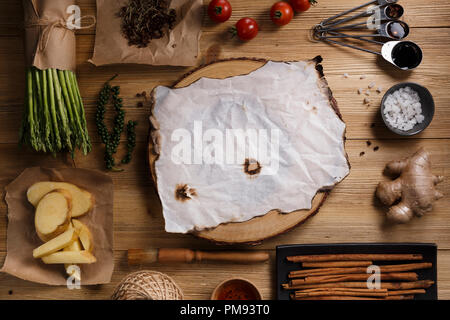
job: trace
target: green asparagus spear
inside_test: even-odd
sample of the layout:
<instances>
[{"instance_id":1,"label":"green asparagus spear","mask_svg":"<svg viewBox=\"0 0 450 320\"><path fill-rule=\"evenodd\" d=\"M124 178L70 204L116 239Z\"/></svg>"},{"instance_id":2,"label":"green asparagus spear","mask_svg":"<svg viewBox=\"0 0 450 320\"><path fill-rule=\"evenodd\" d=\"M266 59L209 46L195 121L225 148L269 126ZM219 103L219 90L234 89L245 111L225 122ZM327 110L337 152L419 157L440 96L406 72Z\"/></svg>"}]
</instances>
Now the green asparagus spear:
<instances>
[{"instance_id":1,"label":"green asparagus spear","mask_svg":"<svg viewBox=\"0 0 450 320\"><path fill-rule=\"evenodd\" d=\"M45 107L43 101L42 91L40 77L40 72L37 68L33 68L32 73L33 71L33 77L35 85L35 101L37 101L36 108L35 107L36 113L36 119L38 119L38 130L39 130L38 134L41 147L42 151L47 152L47 145L46 143L47 139L46 135L47 131L47 123L45 117Z\"/></svg>"},{"instance_id":2,"label":"green asparagus spear","mask_svg":"<svg viewBox=\"0 0 450 320\"><path fill-rule=\"evenodd\" d=\"M38 146L36 136L36 125L34 117L35 113L34 111L34 107L35 107L33 103L34 102L33 93L33 88L32 73L31 69L27 69L27 92L28 120L28 128L30 136L30 142L31 146L37 150L38 150Z\"/></svg>"},{"instance_id":3,"label":"green asparagus spear","mask_svg":"<svg viewBox=\"0 0 450 320\"><path fill-rule=\"evenodd\" d=\"M67 80L71 83L72 91L74 92L74 96L78 108L78 112L79 118L83 128L84 144L82 149L85 155L90 152L92 148L87 128L86 119L85 114L84 107L79 89L76 78L76 76L73 72L69 71L65 71L65 75Z\"/></svg>"},{"instance_id":4,"label":"green asparagus spear","mask_svg":"<svg viewBox=\"0 0 450 320\"><path fill-rule=\"evenodd\" d=\"M63 71L59 70L58 69L57 73L59 81L62 91L62 95L64 99L64 102L68 112L69 118L69 122L72 135L71 134L72 142L73 146L79 147L81 145L82 141L79 136L80 129L77 124L76 109L73 99L71 99L68 87L71 88L67 84L65 79Z\"/></svg>"},{"instance_id":5,"label":"green asparagus spear","mask_svg":"<svg viewBox=\"0 0 450 320\"><path fill-rule=\"evenodd\" d=\"M85 144L86 139L84 133L82 122L80 119L77 100L75 98L74 91L72 87L71 79L67 75L69 71L59 71L60 79L64 79L64 81L66 88L69 101L70 100L73 116L73 121L74 129L76 133L77 146L82 150L84 154L87 154Z\"/></svg>"},{"instance_id":6,"label":"green asparagus spear","mask_svg":"<svg viewBox=\"0 0 450 320\"><path fill-rule=\"evenodd\" d=\"M41 132L42 132L41 127L41 104L39 103L38 92L37 84L34 80L33 83L33 99L35 127L35 133L36 139L37 151L46 151L45 146L43 142L43 138ZM34 70L31 72L34 73Z\"/></svg>"},{"instance_id":7,"label":"green asparagus spear","mask_svg":"<svg viewBox=\"0 0 450 320\"><path fill-rule=\"evenodd\" d=\"M48 103L48 99L49 93L48 94L47 74L46 72L41 70L40 73L42 77L42 91L44 111L45 127L45 141L47 148L50 152L55 153L56 149L54 145L54 134L52 128L52 124L49 105Z\"/></svg>"},{"instance_id":8,"label":"green asparagus spear","mask_svg":"<svg viewBox=\"0 0 450 320\"><path fill-rule=\"evenodd\" d=\"M58 77L56 69L52 69L52 73L54 84L55 94L57 107L59 112L60 126L60 130L65 141L66 146L69 151L72 151L72 145L70 137L71 137L71 131L69 126L69 122L67 112L67 110L62 98L61 88Z\"/></svg>"},{"instance_id":9,"label":"green asparagus spear","mask_svg":"<svg viewBox=\"0 0 450 320\"><path fill-rule=\"evenodd\" d=\"M62 148L62 144L60 135L59 130L57 113L55 103L55 95L54 88L53 77L51 69L47 69L45 72L47 73L48 83L48 89L50 106L50 110L53 123L53 128L55 136L56 150L54 151L60 151Z\"/></svg>"}]
</instances>

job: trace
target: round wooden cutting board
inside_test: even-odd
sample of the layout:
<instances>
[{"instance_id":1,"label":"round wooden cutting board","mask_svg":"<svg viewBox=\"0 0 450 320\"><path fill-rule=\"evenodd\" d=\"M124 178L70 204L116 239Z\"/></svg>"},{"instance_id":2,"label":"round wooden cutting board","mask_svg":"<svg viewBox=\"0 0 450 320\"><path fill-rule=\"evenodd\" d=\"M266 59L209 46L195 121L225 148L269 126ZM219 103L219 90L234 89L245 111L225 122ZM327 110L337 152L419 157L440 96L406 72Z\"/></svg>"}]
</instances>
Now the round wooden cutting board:
<instances>
[{"instance_id":1,"label":"round wooden cutting board","mask_svg":"<svg viewBox=\"0 0 450 320\"><path fill-rule=\"evenodd\" d=\"M193 233L195 236L209 240L221 244L257 244L262 241L288 231L304 222L318 211L328 195L328 191L322 191L317 193L312 202L312 206L310 210L299 210L289 213L281 213L277 210L273 210L263 215L244 222L222 224L215 228ZM210 78L221 79L234 76L247 74L263 66L267 61L261 60L242 58L240 59L222 60L206 65L187 74L172 87L177 88L185 87L203 77ZM156 155L152 152L153 148L153 142L149 138L149 163L153 180L156 181L155 168L154 164L157 159Z\"/></svg>"}]
</instances>

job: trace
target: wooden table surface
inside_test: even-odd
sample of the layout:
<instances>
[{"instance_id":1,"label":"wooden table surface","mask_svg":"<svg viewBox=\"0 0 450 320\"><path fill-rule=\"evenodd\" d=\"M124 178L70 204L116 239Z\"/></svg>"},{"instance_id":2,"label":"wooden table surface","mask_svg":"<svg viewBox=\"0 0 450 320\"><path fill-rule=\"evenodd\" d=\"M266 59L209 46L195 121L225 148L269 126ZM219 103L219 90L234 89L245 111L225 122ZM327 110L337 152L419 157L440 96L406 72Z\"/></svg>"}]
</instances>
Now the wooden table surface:
<instances>
[{"instance_id":1,"label":"wooden table surface","mask_svg":"<svg viewBox=\"0 0 450 320\"><path fill-rule=\"evenodd\" d=\"M283 244L354 242L432 242L438 245L438 276L439 298L450 299L450 43L450 3L446 0L416 0L400 1L406 12L405 21L411 25L410 39L420 44L424 51L423 64L413 72L401 72L372 55L354 50L307 41L309 28L321 20L343 10L361 4L364 0L320 0L318 6L298 16L288 25L279 30L269 21L268 12L274 0L245 1L231 0L234 14L227 24L215 25L204 16L198 65L217 59L237 57L253 57L277 60L303 60L322 54L325 74L348 127L346 148L352 165L351 174L333 191L318 215L294 230L250 248L245 246L233 247L272 251L272 259L268 263L248 266L215 264L175 265L156 265L146 267L171 275L183 290L187 299L208 299L215 286L224 279L233 276L244 276L253 281L261 290L264 298L275 298L275 246ZM165 232L160 203L154 191L146 163L146 153L149 107L138 107L137 92L150 91L155 85L170 85L192 68L130 65L95 67L87 62L93 51L95 30L80 30L77 34L77 57L79 86L85 102L93 150L88 157L78 155L73 162L69 156L61 155L55 158L18 148L17 142L22 113L25 80L22 35L22 12L21 1L0 0L0 186L1 190L26 168L32 166L60 167L71 166L103 170L103 148L96 133L94 118L96 97L104 82L117 72L120 76L113 83L121 86L128 118L138 120L137 145L132 163L122 173L110 173L115 187L114 222L115 268L111 284L88 287L70 291L64 287L52 287L28 282L0 273L0 299L108 299L119 281L127 274L140 269L126 264L126 249L132 248L183 247L201 249L215 249L216 245L189 235L169 234ZM385 223L384 211L374 199L374 189L382 178L382 169L387 161L411 154L421 145L431 152L435 173L449 178L438 187L447 195L436 203L433 213L404 225L389 226ZM429 128L421 134L410 138L401 138L391 133L383 126L378 110L382 94L371 93L369 107L362 104L363 97L357 94L357 89L366 87L372 81L385 90L396 83L406 81L417 82L427 87L434 96L436 107L435 118ZM261 31L257 38L246 44L224 36L226 29L243 16L254 16L260 24ZM6 254L7 208L5 202L0 201L0 265ZM83 15L95 14L95 0L78 0Z\"/></svg>"}]
</instances>

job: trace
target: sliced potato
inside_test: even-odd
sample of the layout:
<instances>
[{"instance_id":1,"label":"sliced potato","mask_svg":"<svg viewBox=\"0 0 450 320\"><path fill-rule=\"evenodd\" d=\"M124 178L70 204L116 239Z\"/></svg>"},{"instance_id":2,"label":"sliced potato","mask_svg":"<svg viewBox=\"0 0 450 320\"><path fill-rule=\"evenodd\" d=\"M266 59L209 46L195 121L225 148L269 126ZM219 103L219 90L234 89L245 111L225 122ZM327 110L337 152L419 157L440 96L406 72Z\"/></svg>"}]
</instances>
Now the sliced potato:
<instances>
[{"instance_id":1,"label":"sliced potato","mask_svg":"<svg viewBox=\"0 0 450 320\"><path fill-rule=\"evenodd\" d=\"M72 223L74 227L77 231L80 240L84 250L89 251L87 252L92 252L94 247L93 238L92 234L87 226L78 220L74 219L72 219Z\"/></svg>"},{"instance_id":2,"label":"sliced potato","mask_svg":"<svg viewBox=\"0 0 450 320\"><path fill-rule=\"evenodd\" d=\"M45 243L39 247L33 250L33 258L40 258L44 256L49 255L58 251L72 244L78 238L77 233L75 229L69 228L68 230L60 235L49 241Z\"/></svg>"},{"instance_id":3,"label":"sliced potato","mask_svg":"<svg viewBox=\"0 0 450 320\"><path fill-rule=\"evenodd\" d=\"M35 226L38 236L45 242L65 232L69 227L71 215L71 206L72 200L71 195L67 190L57 189L56 190L44 196L37 206L35 214Z\"/></svg>"},{"instance_id":4,"label":"sliced potato","mask_svg":"<svg viewBox=\"0 0 450 320\"><path fill-rule=\"evenodd\" d=\"M95 263L96 259L89 251L84 250L82 251L61 251L53 253L49 255L42 257L42 261L47 264L88 264Z\"/></svg>"},{"instance_id":5,"label":"sliced potato","mask_svg":"<svg viewBox=\"0 0 450 320\"><path fill-rule=\"evenodd\" d=\"M36 183L29 188L27 192L27 196L28 200L32 205L36 207L42 198L47 194L51 192L56 189L64 189L70 192L72 196L72 201L73 205L72 212L72 217L78 217L84 215L92 209L94 203L94 199L92 194L72 184L63 182L55 182L47 181L45 182L40 182Z\"/></svg>"},{"instance_id":6,"label":"sliced potato","mask_svg":"<svg viewBox=\"0 0 450 320\"><path fill-rule=\"evenodd\" d=\"M73 218L82 216L87 213L93 208L94 202L94 198L92 194L86 190L80 189L81 190L81 194L79 195L79 199L77 199L78 207L77 212L71 216L75 217Z\"/></svg>"}]
</instances>

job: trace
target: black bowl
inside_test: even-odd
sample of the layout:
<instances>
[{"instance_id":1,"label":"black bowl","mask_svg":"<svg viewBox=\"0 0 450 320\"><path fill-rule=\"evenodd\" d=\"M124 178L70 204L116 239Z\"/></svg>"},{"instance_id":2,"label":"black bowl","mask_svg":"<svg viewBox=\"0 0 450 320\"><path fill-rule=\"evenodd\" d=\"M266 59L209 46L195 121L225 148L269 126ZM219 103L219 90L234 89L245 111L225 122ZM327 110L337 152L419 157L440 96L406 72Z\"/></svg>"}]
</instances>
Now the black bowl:
<instances>
[{"instance_id":1,"label":"black bowl","mask_svg":"<svg viewBox=\"0 0 450 320\"><path fill-rule=\"evenodd\" d=\"M419 133L426 129L429 125L434 117L435 107L434 101L432 96L428 89L418 84L410 82L406 82L404 83L400 83L395 85L386 91L381 102L381 107L380 109L382 118L384 122L388 129L397 134L404 136L411 136ZM422 114L425 118L423 122L415 125L411 130L405 131L392 127L387 121L384 114L385 102L387 96L400 89L400 88L409 87L418 93L422 107Z\"/></svg>"}]
</instances>

